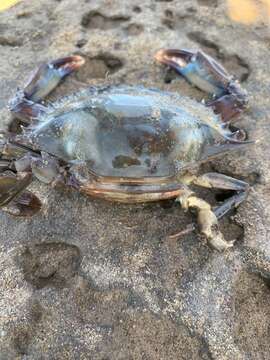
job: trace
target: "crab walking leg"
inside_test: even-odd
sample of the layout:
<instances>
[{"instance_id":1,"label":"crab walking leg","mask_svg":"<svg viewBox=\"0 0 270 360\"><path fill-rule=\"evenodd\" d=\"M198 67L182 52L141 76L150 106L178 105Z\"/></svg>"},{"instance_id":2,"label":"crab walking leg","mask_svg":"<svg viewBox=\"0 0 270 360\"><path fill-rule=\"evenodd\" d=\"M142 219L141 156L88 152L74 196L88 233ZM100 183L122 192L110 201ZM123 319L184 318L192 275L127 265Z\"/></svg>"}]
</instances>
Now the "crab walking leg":
<instances>
[{"instance_id":1,"label":"crab walking leg","mask_svg":"<svg viewBox=\"0 0 270 360\"><path fill-rule=\"evenodd\" d=\"M34 151L25 144L18 142L19 137L8 133L2 133L0 136L0 208L4 211L16 216L32 216L41 209L41 201L33 194L25 189L32 183L32 174L40 180L48 184L57 185L63 178L57 159L44 152L39 153Z\"/></svg>"},{"instance_id":2,"label":"crab walking leg","mask_svg":"<svg viewBox=\"0 0 270 360\"><path fill-rule=\"evenodd\" d=\"M236 207L245 200L248 194L249 188L249 184L243 181L227 176L223 174L215 173L207 173L200 176L192 176L187 183L191 183L203 187L209 188L213 188L227 190L233 190L237 192L236 194L232 196L228 199L220 206L216 207L214 211L218 219L219 219L232 209Z\"/></svg>"},{"instance_id":3,"label":"crab walking leg","mask_svg":"<svg viewBox=\"0 0 270 360\"><path fill-rule=\"evenodd\" d=\"M202 199L198 198L193 192L187 189L185 193L181 195L176 199L180 201L182 208L186 210L191 209L197 209L197 219L200 231L207 240L210 246L219 251L222 251L233 246L233 241L229 242L226 241L223 236L219 229L218 220L214 213L211 209L211 205Z\"/></svg>"},{"instance_id":4,"label":"crab walking leg","mask_svg":"<svg viewBox=\"0 0 270 360\"><path fill-rule=\"evenodd\" d=\"M225 201L219 206L217 206L214 210L214 212L217 218L220 219L225 215L231 210L234 208L238 207L244 200L246 200L248 192L244 191L234 195Z\"/></svg>"},{"instance_id":5,"label":"crab walking leg","mask_svg":"<svg viewBox=\"0 0 270 360\"><path fill-rule=\"evenodd\" d=\"M188 192L183 196L178 198L184 208L196 208L198 211L198 222L202 233L204 234L211 245L218 250L222 250L232 246L233 242L226 242L218 229L218 219L220 219L227 213L234 208L238 206L246 199L249 188L249 184L243 181L218 173L207 173L201 176L189 175L181 178L181 182L187 185L194 184L202 187L211 188L215 188L227 190L232 190L236 191L236 194L232 196L214 209L211 210L211 206L203 200L196 197L192 192Z\"/></svg>"},{"instance_id":6,"label":"crab walking leg","mask_svg":"<svg viewBox=\"0 0 270 360\"><path fill-rule=\"evenodd\" d=\"M12 174L6 173L2 173L0 176L0 205L1 207L6 205L15 197L21 192L31 183L32 179L32 175L29 173L21 174L20 176L16 176Z\"/></svg>"},{"instance_id":7,"label":"crab walking leg","mask_svg":"<svg viewBox=\"0 0 270 360\"><path fill-rule=\"evenodd\" d=\"M27 123L33 118L35 118L46 111L46 107L39 103L41 101L56 88L63 78L79 68L84 64L84 60L81 56L76 55L59 59L52 61L46 64L41 65L31 77L27 83L23 90L19 90L14 98L10 100L9 107L10 109L18 118Z\"/></svg>"},{"instance_id":8,"label":"crab walking leg","mask_svg":"<svg viewBox=\"0 0 270 360\"><path fill-rule=\"evenodd\" d=\"M4 133L0 135L0 206L1 210L13 215L20 216L33 216L41 207L41 202L35 195L25 189L32 183L31 163L38 155L38 154L13 140L13 135L6 133Z\"/></svg>"},{"instance_id":9,"label":"crab walking leg","mask_svg":"<svg viewBox=\"0 0 270 360\"><path fill-rule=\"evenodd\" d=\"M247 94L245 90L241 88L239 82L232 77L215 59L201 51L194 52L189 50L167 49L163 49L156 52L155 59L159 62L172 68L178 73L184 77L193 85L205 92L215 97L214 100L207 102L206 105L212 107L215 113L220 114L224 122L228 122L234 117L243 111L247 104Z\"/></svg>"},{"instance_id":10,"label":"crab walking leg","mask_svg":"<svg viewBox=\"0 0 270 360\"><path fill-rule=\"evenodd\" d=\"M57 160L47 154L42 153L40 157L28 151L26 154L17 160L12 160L0 159L0 208L4 211L12 215L19 216L32 216L39 211L42 205L40 200L35 195L25 189L32 183L32 174L40 180L48 184L56 185L63 181L63 176L60 172L60 168Z\"/></svg>"},{"instance_id":11,"label":"crab walking leg","mask_svg":"<svg viewBox=\"0 0 270 360\"><path fill-rule=\"evenodd\" d=\"M213 188L227 190L232 190L237 192L235 194L226 200L219 206L218 206L213 210L218 219L221 219L227 213L234 208L240 205L247 197L249 189L249 184L245 182L228 176L223 174L212 172L214 173L207 173L199 176L193 175L188 175L181 178L181 182L187 185L192 184L207 188Z\"/></svg>"},{"instance_id":12,"label":"crab walking leg","mask_svg":"<svg viewBox=\"0 0 270 360\"><path fill-rule=\"evenodd\" d=\"M31 173L21 173L16 175L9 171L10 172L3 172L0 176L0 206L1 210L10 214L17 216L31 216L35 214L39 210L41 206L41 202L35 195L30 192L25 190L30 184L32 180L32 176Z\"/></svg>"},{"instance_id":13,"label":"crab walking leg","mask_svg":"<svg viewBox=\"0 0 270 360\"><path fill-rule=\"evenodd\" d=\"M19 136L15 136L14 134L6 132L2 132L4 133L0 133L0 159L4 161L5 160L10 162L13 160L19 159L28 153L32 155L33 156L37 154L37 153L22 142L21 144L19 141Z\"/></svg>"}]
</instances>

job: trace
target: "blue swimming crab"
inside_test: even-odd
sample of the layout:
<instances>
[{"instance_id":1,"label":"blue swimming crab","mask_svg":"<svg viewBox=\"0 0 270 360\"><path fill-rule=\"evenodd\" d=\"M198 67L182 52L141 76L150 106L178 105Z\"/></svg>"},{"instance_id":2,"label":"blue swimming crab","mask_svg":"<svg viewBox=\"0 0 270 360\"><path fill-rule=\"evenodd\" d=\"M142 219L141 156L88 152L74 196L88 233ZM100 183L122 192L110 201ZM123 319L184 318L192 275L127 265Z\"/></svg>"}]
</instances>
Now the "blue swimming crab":
<instances>
[{"instance_id":1,"label":"blue swimming crab","mask_svg":"<svg viewBox=\"0 0 270 360\"><path fill-rule=\"evenodd\" d=\"M9 131L0 133L0 206L2 210L17 216L31 216L41 208L41 202L34 194L26 190L34 177L47 184L62 184L86 194L112 201L135 203L174 198L181 204L183 209L196 209L200 232L212 247L218 250L223 250L233 246L233 241L226 241L219 229L218 220L231 209L237 206L246 198L249 189L248 183L214 172L196 176L191 169L198 164L230 151L240 149L248 143L245 132L231 126L231 120L247 106L247 94L237 81L214 59L201 51L163 49L156 53L155 58L158 62L167 65L183 76L193 85L210 94L210 100L204 104L178 94L139 86L118 85L91 87L46 105L44 99L61 81L64 77L81 67L85 61L79 54L59 59L40 66L22 90L18 90L16 96L9 102L9 109L21 122L23 130L19 133ZM210 204L197 196L188 186L193 184L204 187L234 190L233 195L215 208L211 208Z\"/></svg>"}]
</instances>

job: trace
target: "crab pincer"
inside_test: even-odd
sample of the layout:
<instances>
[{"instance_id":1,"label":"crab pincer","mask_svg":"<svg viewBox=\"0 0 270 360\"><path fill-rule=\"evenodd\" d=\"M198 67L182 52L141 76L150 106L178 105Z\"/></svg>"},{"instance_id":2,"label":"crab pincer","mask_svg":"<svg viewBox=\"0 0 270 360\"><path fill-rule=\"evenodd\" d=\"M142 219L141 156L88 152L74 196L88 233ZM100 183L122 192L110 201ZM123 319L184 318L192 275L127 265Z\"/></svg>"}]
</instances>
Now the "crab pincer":
<instances>
[{"instance_id":1,"label":"crab pincer","mask_svg":"<svg viewBox=\"0 0 270 360\"><path fill-rule=\"evenodd\" d=\"M247 95L246 90L242 89L238 81L233 78L222 65L210 56L201 51L194 52L189 50L167 49L161 49L156 53L155 58L157 61L172 68L178 73L184 77L193 85L214 97L214 99L207 102L206 105L212 107L215 113L220 114L224 123L229 121L243 111L247 104Z\"/></svg>"},{"instance_id":2,"label":"crab pincer","mask_svg":"<svg viewBox=\"0 0 270 360\"><path fill-rule=\"evenodd\" d=\"M75 55L73 56L67 57L55 60L50 62L46 64L41 65L36 72L30 79L23 91L26 98L35 102L38 102L45 98L59 83L62 79L77 69L84 64L84 60L81 56Z\"/></svg>"},{"instance_id":3,"label":"crab pincer","mask_svg":"<svg viewBox=\"0 0 270 360\"><path fill-rule=\"evenodd\" d=\"M85 61L81 56L77 55L61 58L41 65L30 78L23 90L19 90L14 98L9 102L9 109L19 118L27 122L31 118L36 118L43 113L46 112L46 107L39 103L54 90L61 81L65 77L82 66Z\"/></svg>"}]
</instances>

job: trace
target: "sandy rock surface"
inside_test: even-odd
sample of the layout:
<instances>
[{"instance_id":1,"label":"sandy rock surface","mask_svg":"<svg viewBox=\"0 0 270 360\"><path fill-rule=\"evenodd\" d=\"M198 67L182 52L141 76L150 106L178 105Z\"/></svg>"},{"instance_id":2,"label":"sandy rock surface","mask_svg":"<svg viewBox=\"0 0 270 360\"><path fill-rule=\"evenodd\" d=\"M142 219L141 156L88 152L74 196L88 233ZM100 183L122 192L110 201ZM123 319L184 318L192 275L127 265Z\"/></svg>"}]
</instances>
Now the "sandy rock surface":
<instances>
[{"instance_id":1,"label":"sandy rock surface","mask_svg":"<svg viewBox=\"0 0 270 360\"><path fill-rule=\"evenodd\" d=\"M30 187L45 202L42 211L31 219L17 219L2 213L0 219L0 360L21 359L27 360L101 359L105 360L200 359L206 360L269 359L270 277L270 193L269 189L270 167L269 155L270 151L269 54L270 38L269 29L263 22L250 26L234 23L227 17L225 2L220 0L172 0L120 1L31 0L0 14L0 126L5 129L12 118L6 108L8 100L28 77L30 72L41 62L75 53L84 55L86 62L85 67L65 81L54 94L53 98L89 85L115 83L139 84L179 92L200 100L204 96L173 73L154 63L153 55L160 47L201 48L217 58L234 74L240 78L250 95L250 108L237 122L258 142L240 153L224 157L209 164L208 168L248 181L252 186L248 200L234 213L221 222L226 239L237 239L235 247L226 253L218 253L209 249L194 232L179 239L169 239L169 235L184 229L194 219L191 214L184 213L174 201L132 206L113 204L91 199L74 192L57 191L36 181ZM199 190L199 194L210 201L221 200L225 194Z\"/></svg>"}]
</instances>

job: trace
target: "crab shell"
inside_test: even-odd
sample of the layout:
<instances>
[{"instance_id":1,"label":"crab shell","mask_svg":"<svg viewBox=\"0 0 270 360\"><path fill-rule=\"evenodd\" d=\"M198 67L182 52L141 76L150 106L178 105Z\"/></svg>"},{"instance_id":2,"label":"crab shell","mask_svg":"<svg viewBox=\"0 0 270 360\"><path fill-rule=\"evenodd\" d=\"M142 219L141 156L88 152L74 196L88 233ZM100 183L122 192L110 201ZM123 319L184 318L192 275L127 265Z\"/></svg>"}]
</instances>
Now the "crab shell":
<instances>
[{"instance_id":1,"label":"crab shell","mask_svg":"<svg viewBox=\"0 0 270 360\"><path fill-rule=\"evenodd\" d=\"M34 148L50 154L66 162L69 166L69 183L87 194L121 202L144 202L177 197L183 189L180 179L186 169L208 159L214 155L242 145L225 143L232 134L212 110L193 100L176 94L142 87L113 86L102 88L92 88L64 98L51 106L46 113L41 115L36 123L26 130L24 137Z\"/></svg>"}]
</instances>

